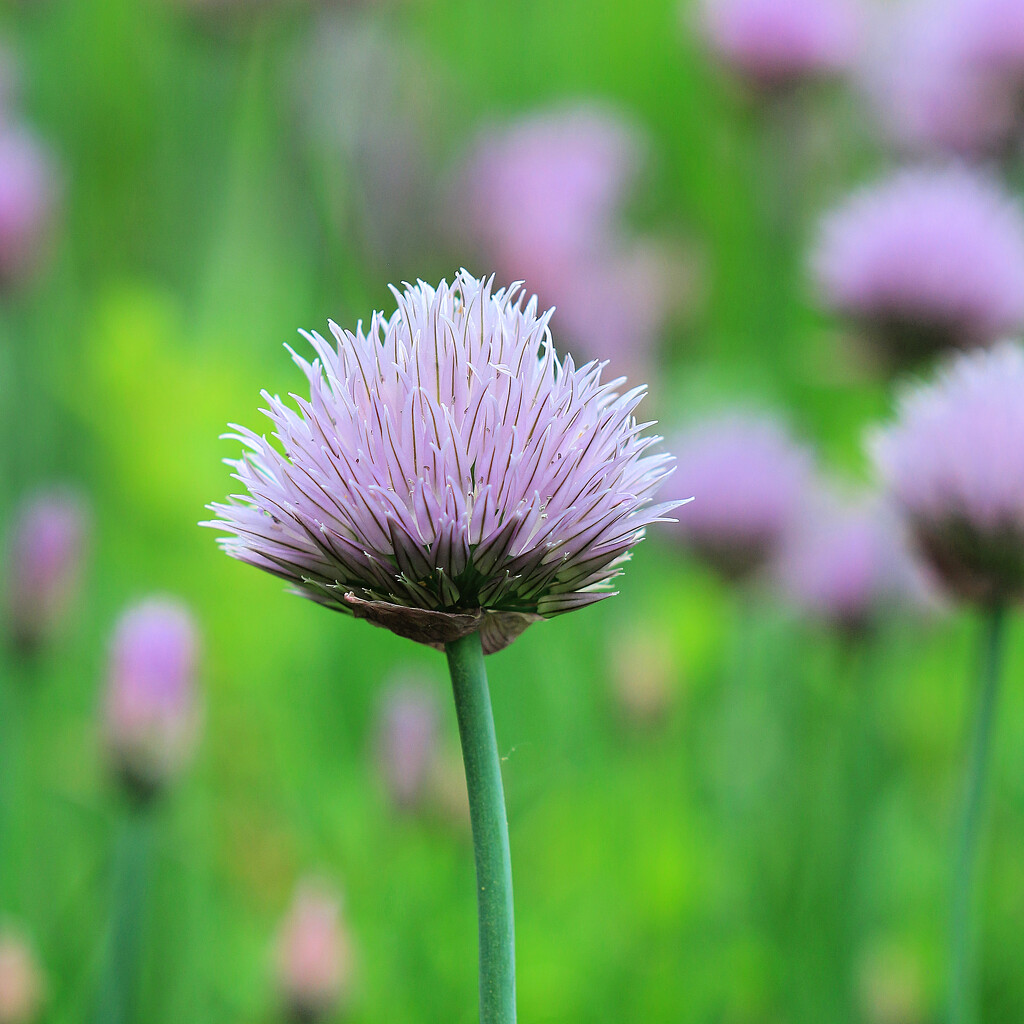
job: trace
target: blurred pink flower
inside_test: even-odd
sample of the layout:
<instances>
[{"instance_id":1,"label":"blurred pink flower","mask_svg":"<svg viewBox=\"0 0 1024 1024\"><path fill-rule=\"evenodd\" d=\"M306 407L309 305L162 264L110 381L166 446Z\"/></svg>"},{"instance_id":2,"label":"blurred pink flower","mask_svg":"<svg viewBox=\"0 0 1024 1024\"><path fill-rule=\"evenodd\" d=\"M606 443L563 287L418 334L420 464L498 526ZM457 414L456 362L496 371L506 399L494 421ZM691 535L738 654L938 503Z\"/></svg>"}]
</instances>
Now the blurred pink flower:
<instances>
[{"instance_id":1,"label":"blurred pink flower","mask_svg":"<svg viewBox=\"0 0 1024 1024\"><path fill-rule=\"evenodd\" d=\"M340 898L321 882L306 881L298 888L292 905L281 927L276 946L277 981L280 994L290 1020L307 1024L327 1019L350 997L354 963L352 940L342 916Z\"/></svg>"},{"instance_id":2,"label":"blurred pink flower","mask_svg":"<svg viewBox=\"0 0 1024 1024\"><path fill-rule=\"evenodd\" d=\"M862 325L894 364L904 364L948 346L984 345L1024 324L1024 213L1017 202L995 179L977 170L954 168L907 170L851 196L824 220L813 256L813 269L826 304Z\"/></svg>"},{"instance_id":3,"label":"blurred pink flower","mask_svg":"<svg viewBox=\"0 0 1024 1024\"><path fill-rule=\"evenodd\" d=\"M4 932L0 937L0 1024L31 1024L38 1019L44 999L43 980L33 952L24 939L11 932Z\"/></svg>"},{"instance_id":4,"label":"blurred pink flower","mask_svg":"<svg viewBox=\"0 0 1024 1024\"><path fill-rule=\"evenodd\" d=\"M861 41L861 12L854 0L705 0L703 7L704 25L707 38L716 55L736 74L759 89L770 90L788 87L810 79L833 76L845 72L854 61Z\"/></svg>"},{"instance_id":5,"label":"blurred pink flower","mask_svg":"<svg viewBox=\"0 0 1024 1024\"><path fill-rule=\"evenodd\" d=\"M438 753L439 708L435 693L427 681L411 671L391 679L385 690L377 729L376 754L379 769L392 803L401 810L410 810L420 805L425 798Z\"/></svg>"},{"instance_id":6,"label":"blurred pink flower","mask_svg":"<svg viewBox=\"0 0 1024 1024\"><path fill-rule=\"evenodd\" d=\"M872 624L884 610L906 602L923 603L925 586L917 573L897 518L878 500L870 496L852 500L831 492L822 495L808 508L798 529L793 530L782 550L778 566L778 576L783 592L794 606L810 618L819 620L848 633L859 633Z\"/></svg>"},{"instance_id":7,"label":"blurred pink flower","mask_svg":"<svg viewBox=\"0 0 1024 1024\"><path fill-rule=\"evenodd\" d=\"M650 240L629 240L621 222L623 205L642 162L645 147L638 127L617 113L597 106L579 105L532 115L510 126L484 131L465 163L460 178L458 208L468 219L468 240L505 279L524 280L545 304L554 304L570 350L586 358L612 359L612 372L643 373L650 362L654 346L688 285L681 263L666 248Z\"/></svg>"},{"instance_id":8,"label":"blurred pink flower","mask_svg":"<svg viewBox=\"0 0 1024 1024\"><path fill-rule=\"evenodd\" d=\"M88 517L83 497L70 489L38 492L29 496L16 514L8 540L7 608L9 629L13 643L22 650L31 651L49 640L61 627L78 591L87 547Z\"/></svg>"},{"instance_id":9,"label":"blurred pink flower","mask_svg":"<svg viewBox=\"0 0 1024 1024\"><path fill-rule=\"evenodd\" d=\"M145 796L162 787L181 771L193 750L198 728L199 701L196 689L196 676L199 651L198 631L189 609L173 599L153 597L129 609L118 623L114 637L109 677L104 703L104 735L112 763L131 790Z\"/></svg>"},{"instance_id":10,"label":"blurred pink flower","mask_svg":"<svg viewBox=\"0 0 1024 1024\"><path fill-rule=\"evenodd\" d=\"M688 429L669 446L677 457L677 468L664 490L663 497L694 498L680 516L676 534L706 562L729 579L747 579L773 562L807 503L813 460L810 451L793 439L783 423L770 416L738 411L719 415Z\"/></svg>"},{"instance_id":11,"label":"blurred pink flower","mask_svg":"<svg viewBox=\"0 0 1024 1024\"><path fill-rule=\"evenodd\" d=\"M57 182L52 159L34 135L25 128L0 120L0 284L7 286L20 282L37 269L49 239L57 194Z\"/></svg>"},{"instance_id":12,"label":"blurred pink flower","mask_svg":"<svg viewBox=\"0 0 1024 1024\"><path fill-rule=\"evenodd\" d=\"M895 505L904 516L920 551L952 594L966 600L984 603L1021 599L1024 590L1024 349L1007 342L992 349L961 355L947 365L934 383L909 388L901 397L895 423L873 435L870 443L875 462Z\"/></svg>"}]
</instances>

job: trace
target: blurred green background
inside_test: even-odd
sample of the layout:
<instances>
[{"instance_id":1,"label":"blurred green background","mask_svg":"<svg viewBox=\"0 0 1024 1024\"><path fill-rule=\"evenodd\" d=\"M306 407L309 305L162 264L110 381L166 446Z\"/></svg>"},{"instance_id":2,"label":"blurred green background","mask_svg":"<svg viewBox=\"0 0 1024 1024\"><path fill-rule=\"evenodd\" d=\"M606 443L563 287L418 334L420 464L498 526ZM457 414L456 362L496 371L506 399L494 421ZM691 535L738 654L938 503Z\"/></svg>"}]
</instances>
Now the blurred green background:
<instances>
[{"instance_id":1,"label":"blurred green background","mask_svg":"<svg viewBox=\"0 0 1024 1024\"><path fill-rule=\"evenodd\" d=\"M394 813L370 753L382 681L399 666L421 666L445 700L443 657L285 594L280 582L226 559L196 523L232 486L221 460L238 446L217 439L230 420L256 426L260 388L285 393L302 382L282 346L332 317L345 326L389 303L388 281L450 275L465 258L448 240L375 253L356 213L360 182L333 145L304 130L310 108L329 118L354 103L308 68L306 55L326 30L400 47L415 78L400 98L420 95L431 174L445 176L479 126L569 98L600 97L631 113L649 134L650 154L629 211L631 222L684 244L701 284L666 336L656 415L670 424L737 395L781 405L839 469L863 476L862 430L889 408L888 390L847 356L836 329L813 308L804 283L804 244L817 212L884 162L849 95L828 90L813 97L817 151L789 237L779 238L764 213L783 168L765 158L767 126L686 33L674 4L466 0L329 8L244 4L206 12L156 0L27 0L3 10L3 37L21 72L20 110L58 157L64 195L47 267L0 305L3 514L35 485L72 480L91 498L95 531L84 593L67 636L40 663L24 755L29 799L15 836L22 872L3 879L1 912L31 936L47 979L47 1022L91 1019L108 916L110 854L120 807L98 752L96 715L111 627L125 605L156 590L184 597L202 622L206 719L198 762L160 808L148 904L140 1020L157 1024L277 1020L269 948L298 878L317 872L340 885L359 963L346 1019L361 1023L475 1020L476 930L472 852L463 824ZM966 615L922 625L893 620L868 644L852 647L765 602L740 598L658 535L649 539L628 570L617 599L534 628L488 663L508 797L517 904L520 1012L523 1022L920 1023L938 1020L942 995L952 828L958 800L975 624ZM1020 644L1015 634L996 746L990 838L985 847L983 1020L1024 1021L1024 698ZM673 666L664 712L638 726L615 698L615 647L631 637L667 645ZM447 715L445 743L456 756L455 716ZM360 69L368 96L374 93L374 64Z\"/></svg>"}]
</instances>

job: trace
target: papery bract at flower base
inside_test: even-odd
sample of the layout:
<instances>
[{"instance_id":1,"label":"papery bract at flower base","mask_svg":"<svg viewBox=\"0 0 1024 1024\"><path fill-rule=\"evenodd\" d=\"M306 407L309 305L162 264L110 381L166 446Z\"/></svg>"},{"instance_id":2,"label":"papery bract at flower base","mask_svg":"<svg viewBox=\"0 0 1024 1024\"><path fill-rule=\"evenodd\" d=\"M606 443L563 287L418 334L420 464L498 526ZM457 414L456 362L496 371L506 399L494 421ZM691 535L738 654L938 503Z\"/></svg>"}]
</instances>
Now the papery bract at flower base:
<instances>
[{"instance_id":1,"label":"papery bract at flower base","mask_svg":"<svg viewBox=\"0 0 1024 1024\"><path fill-rule=\"evenodd\" d=\"M291 581L297 593L420 642L438 647L479 630L487 653L503 648L533 621L583 607L611 595L610 583L648 526L680 503L653 503L654 494L671 469L671 456L648 451L657 438L644 436L633 414L645 389L617 392L622 379L601 382L602 365L557 358L545 315L515 287L500 291L462 271L451 285L419 283L394 292L399 307L389 318L375 312L368 328L349 333L331 323L334 345L316 333L305 335L318 355L313 364L295 355L309 382L310 399L297 398L298 412L264 392L283 452L247 428L234 428L250 451L232 464L248 493L209 507L220 516L209 524L232 535L221 540L227 554Z\"/></svg>"},{"instance_id":2,"label":"papery bract at flower base","mask_svg":"<svg viewBox=\"0 0 1024 1024\"><path fill-rule=\"evenodd\" d=\"M902 396L896 422L872 438L872 451L887 488L906 519L922 553L953 595L983 605L1024 598L1024 351L1016 344L1004 343L992 350L960 356L952 362L934 384L911 389Z\"/></svg>"}]
</instances>

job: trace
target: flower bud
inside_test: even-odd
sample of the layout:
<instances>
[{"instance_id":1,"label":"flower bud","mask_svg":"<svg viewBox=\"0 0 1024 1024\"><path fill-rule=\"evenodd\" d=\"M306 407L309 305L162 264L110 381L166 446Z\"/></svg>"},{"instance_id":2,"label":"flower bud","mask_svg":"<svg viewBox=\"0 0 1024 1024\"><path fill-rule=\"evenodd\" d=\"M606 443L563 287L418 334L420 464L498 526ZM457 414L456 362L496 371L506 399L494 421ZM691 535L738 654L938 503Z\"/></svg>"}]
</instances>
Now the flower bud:
<instances>
[{"instance_id":1,"label":"flower bud","mask_svg":"<svg viewBox=\"0 0 1024 1024\"><path fill-rule=\"evenodd\" d=\"M615 639L610 654L612 694L621 717L627 724L640 727L651 727L664 720L670 711L674 700L674 684L679 671L676 666L670 637L664 629L636 627L624 629Z\"/></svg>"},{"instance_id":2,"label":"flower bud","mask_svg":"<svg viewBox=\"0 0 1024 1024\"><path fill-rule=\"evenodd\" d=\"M422 803L437 752L439 710L433 692L422 679L407 676L393 682L384 697L377 729L376 756L379 772L393 805L400 810L413 810Z\"/></svg>"},{"instance_id":3,"label":"flower bud","mask_svg":"<svg viewBox=\"0 0 1024 1024\"><path fill-rule=\"evenodd\" d=\"M120 620L115 633L104 711L105 743L116 772L135 795L147 796L160 789L183 769L193 749L198 727L199 711L195 680L198 655L198 633L191 613L181 604L168 598L152 598L128 610Z\"/></svg>"},{"instance_id":4,"label":"flower bud","mask_svg":"<svg viewBox=\"0 0 1024 1024\"><path fill-rule=\"evenodd\" d=\"M21 282L37 268L48 242L56 198L56 182L49 156L32 134L21 128L0 123L0 285L7 286Z\"/></svg>"},{"instance_id":5,"label":"flower bud","mask_svg":"<svg viewBox=\"0 0 1024 1024\"><path fill-rule=\"evenodd\" d=\"M38 1019L43 1000L43 981L33 953L25 941L14 933L6 932L0 936L0 1024L30 1024Z\"/></svg>"},{"instance_id":6,"label":"flower bud","mask_svg":"<svg viewBox=\"0 0 1024 1024\"><path fill-rule=\"evenodd\" d=\"M280 993L289 1021L309 1024L326 1019L349 999L353 970L352 941L342 915L339 897L321 883L307 881L300 886L279 933L276 952L277 978Z\"/></svg>"},{"instance_id":7,"label":"flower bud","mask_svg":"<svg viewBox=\"0 0 1024 1024\"><path fill-rule=\"evenodd\" d=\"M77 593L84 559L88 528L84 501L73 491L39 492L29 497L16 515L8 540L9 573L6 596L9 634L14 645L22 651L33 652L53 637L65 623L66 615Z\"/></svg>"}]
</instances>

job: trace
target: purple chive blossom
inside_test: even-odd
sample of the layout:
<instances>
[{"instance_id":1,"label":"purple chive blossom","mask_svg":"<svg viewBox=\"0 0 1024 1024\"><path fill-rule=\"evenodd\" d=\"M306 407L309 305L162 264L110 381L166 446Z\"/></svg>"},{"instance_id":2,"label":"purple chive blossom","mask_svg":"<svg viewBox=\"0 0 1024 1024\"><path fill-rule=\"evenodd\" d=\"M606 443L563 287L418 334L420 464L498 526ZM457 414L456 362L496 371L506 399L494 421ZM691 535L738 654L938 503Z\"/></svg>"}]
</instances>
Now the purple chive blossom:
<instances>
[{"instance_id":1,"label":"purple chive blossom","mask_svg":"<svg viewBox=\"0 0 1024 1024\"><path fill-rule=\"evenodd\" d=\"M909 389L900 399L896 422L872 437L872 452L885 485L906 520L919 549L951 593L963 599L983 603L996 603L1024 596L1024 401L1024 352L1015 344L1003 343L992 350L962 355L949 364L934 383Z\"/></svg>"},{"instance_id":2,"label":"purple chive blossom","mask_svg":"<svg viewBox=\"0 0 1024 1024\"><path fill-rule=\"evenodd\" d=\"M7 931L0 935L0 1024L30 1024L39 1019L44 1001L43 980L34 953L25 940L14 932Z\"/></svg>"},{"instance_id":3,"label":"purple chive blossom","mask_svg":"<svg viewBox=\"0 0 1024 1024\"><path fill-rule=\"evenodd\" d=\"M114 635L108 684L104 697L103 720L106 747L115 768L131 789L145 795L157 790L179 774L192 752L198 728L199 708L196 680L199 641L197 629L191 613L179 601L153 597L129 609L119 621Z\"/></svg>"},{"instance_id":4,"label":"purple chive blossom","mask_svg":"<svg viewBox=\"0 0 1024 1024\"><path fill-rule=\"evenodd\" d=\"M718 58L737 75L758 89L771 90L789 87L808 80L836 76L846 71L856 57L860 42L861 22L859 7L851 0L704 0L705 35Z\"/></svg>"},{"instance_id":5,"label":"purple chive blossom","mask_svg":"<svg viewBox=\"0 0 1024 1024\"><path fill-rule=\"evenodd\" d=\"M854 195L824 221L813 265L825 302L861 325L897 366L950 346L984 345L1024 324L1024 216L1018 204L991 177L962 167L908 171Z\"/></svg>"},{"instance_id":6,"label":"purple chive blossom","mask_svg":"<svg viewBox=\"0 0 1024 1024\"><path fill-rule=\"evenodd\" d=\"M381 776L393 805L402 810L410 810L420 805L426 796L437 757L440 714L435 694L426 681L412 673L392 680L386 688L377 729L376 756Z\"/></svg>"},{"instance_id":7,"label":"purple chive blossom","mask_svg":"<svg viewBox=\"0 0 1024 1024\"><path fill-rule=\"evenodd\" d=\"M330 1018L350 994L353 970L352 941L342 915L340 899L323 883L307 881L300 886L278 936L276 952L277 984L288 1020L310 1024Z\"/></svg>"},{"instance_id":8,"label":"purple chive blossom","mask_svg":"<svg viewBox=\"0 0 1024 1024\"><path fill-rule=\"evenodd\" d=\"M296 593L435 647L481 629L485 651L501 650L534 620L564 613L606 598L631 549L676 503L654 504L653 498L671 468L672 457L649 452L655 438L645 437L633 414L645 391L641 386L620 394L621 379L601 382L602 365L557 358L545 315L515 287L492 291L492 284L461 272L452 284L408 286L394 293L399 308L389 317L375 312L367 330L345 331L331 323L332 344L316 333L304 334L318 356L312 364L294 355L310 386L310 400L296 397L298 412L265 391L264 398L283 452L249 429L234 427L249 452L232 464L247 493L210 507L220 518L208 524L232 534L221 542L227 554L288 580Z\"/></svg>"},{"instance_id":9,"label":"purple chive blossom","mask_svg":"<svg viewBox=\"0 0 1024 1024\"><path fill-rule=\"evenodd\" d=\"M57 184L50 157L33 135L26 129L0 122L0 284L7 286L20 282L37 268L47 244L56 200Z\"/></svg>"},{"instance_id":10,"label":"purple chive blossom","mask_svg":"<svg viewBox=\"0 0 1024 1024\"><path fill-rule=\"evenodd\" d=\"M816 619L848 633L860 633L872 625L881 611L908 600L922 601L924 593L896 518L876 500L864 499L849 501L830 494L821 497L784 546L778 567L779 584L791 603L811 619Z\"/></svg>"},{"instance_id":11,"label":"purple chive blossom","mask_svg":"<svg viewBox=\"0 0 1024 1024\"><path fill-rule=\"evenodd\" d=\"M1013 7L1019 20L1020 4L1011 0L1003 17L994 6L987 14L978 0L925 0L904 6L889 16L874 58L865 69L865 87L889 136L896 145L911 152L940 152L975 157L1001 153L1008 148L1024 121L1024 61L1018 62L1016 73L1007 73L1005 63L990 52L990 41L1014 39L1009 9Z\"/></svg>"},{"instance_id":12,"label":"purple chive blossom","mask_svg":"<svg viewBox=\"0 0 1024 1024\"><path fill-rule=\"evenodd\" d=\"M77 594L84 561L88 527L84 500L72 491L57 490L31 495L16 515L8 540L6 604L10 637L15 646L27 652L34 651L59 631Z\"/></svg>"},{"instance_id":13,"label":"purple chive blossom","mask_svg":"<svg viewBox=\"0 0 1024 1024\"><path fill-rule=\"evenodd\" d=\"M739 412L726 414L693 427L676 439L673 448L677 458L677 473L672 479L672 493L697 496L678 524L678 536L712 567L731 580L748 579L771 563L805 507L813 461L809 451L795 441L781 423L768 416Z\"/></svg>"},{"instance_id":14,"label":"purple chive blossom","mask_svg":"<svg viewBox=\"0 0 1024 1024\"><path fill-rule=\"evenodd\" d=\"M675 280L686 276L671 257L654 243L630 240L621 222L623 203L642 162L641 135L636 127L611 111L589 106L578 106L532 115L511 126L485 132L463 167L458 194L459 217L466 222L468 240L505 280L525 279L543 300L557 307L561 332L570 348L588 358L611 358L619 367L643 368L686 285Z\"/></svg>"}]
</instances>

